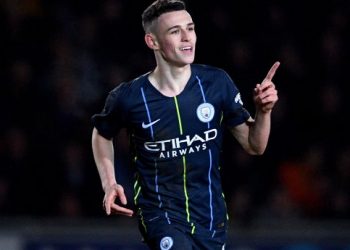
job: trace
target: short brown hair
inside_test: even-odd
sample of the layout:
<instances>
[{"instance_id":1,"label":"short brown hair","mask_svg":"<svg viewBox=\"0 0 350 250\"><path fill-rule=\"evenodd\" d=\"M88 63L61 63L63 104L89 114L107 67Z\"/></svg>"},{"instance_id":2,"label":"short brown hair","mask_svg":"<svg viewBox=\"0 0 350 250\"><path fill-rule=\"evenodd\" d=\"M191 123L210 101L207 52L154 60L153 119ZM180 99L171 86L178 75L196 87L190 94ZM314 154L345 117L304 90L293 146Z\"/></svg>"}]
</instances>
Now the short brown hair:
<instances>
[{"instance_id":1,"label":"short brown hair","mask_svg":"<svg viewBox=\"0 0 350 250\"><path fill-rule=\"evenodd\" d=\"M156 1L146 8L142 14L142 24L145 31L146 32L148 32L148 30L153 21L163 14L169 12L182 10L186 10L186 6L184 1L180 0L156 0Z\"/></svg>"}]
</instances>

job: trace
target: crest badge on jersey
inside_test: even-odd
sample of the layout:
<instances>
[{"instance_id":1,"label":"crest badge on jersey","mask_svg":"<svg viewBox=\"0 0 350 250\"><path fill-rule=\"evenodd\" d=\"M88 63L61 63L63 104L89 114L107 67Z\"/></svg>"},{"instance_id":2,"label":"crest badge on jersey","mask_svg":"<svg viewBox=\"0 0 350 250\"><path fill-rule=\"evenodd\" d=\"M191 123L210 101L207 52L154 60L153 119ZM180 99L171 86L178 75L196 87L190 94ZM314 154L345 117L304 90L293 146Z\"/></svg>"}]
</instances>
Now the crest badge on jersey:
<instances>
[{"instance_id":1,"label":"crest badge on jersey","mask_svg":"<svg viewBox=\"0 0 350 250\"><path fill-rule=\"evenodd\" d=\"M171 248L173 245L173 241L172 237L166 236L167 237L163 237L160 242L160 246L161 250L167 250L171 249Z\"/></svg>"},{"instance_id":2,"label":"crest badge on jersey","mask_svg":"<svg viewBox=\"0 0 350 250\"><path fill-rule=\"evenodd\" d=\"M200 121L205 123L209 122L213 119L215 112L215 110L212 104L208 103L203 103L199 105L197 109L197 117L198 117Z\"/></svg>"}]
</instances>

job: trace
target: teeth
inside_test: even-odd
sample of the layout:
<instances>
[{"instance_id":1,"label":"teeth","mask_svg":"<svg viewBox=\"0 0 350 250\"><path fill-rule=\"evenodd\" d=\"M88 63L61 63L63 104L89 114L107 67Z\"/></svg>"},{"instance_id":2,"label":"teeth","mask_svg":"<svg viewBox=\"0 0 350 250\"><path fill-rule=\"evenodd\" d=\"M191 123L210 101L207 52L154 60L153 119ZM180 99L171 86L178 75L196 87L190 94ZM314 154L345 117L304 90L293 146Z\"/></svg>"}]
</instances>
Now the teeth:
<instances>
[{"instance_id":1,"label":"teeth","mask_svg":"<svg viewBox=\"0 0 350 250\"><path fill-rule=\"evenodd\" d=\"M190 46L189 47L185 47L179 49L182 51L187 50L189 50L192 48Z\"/></svg>"}]
</instances>

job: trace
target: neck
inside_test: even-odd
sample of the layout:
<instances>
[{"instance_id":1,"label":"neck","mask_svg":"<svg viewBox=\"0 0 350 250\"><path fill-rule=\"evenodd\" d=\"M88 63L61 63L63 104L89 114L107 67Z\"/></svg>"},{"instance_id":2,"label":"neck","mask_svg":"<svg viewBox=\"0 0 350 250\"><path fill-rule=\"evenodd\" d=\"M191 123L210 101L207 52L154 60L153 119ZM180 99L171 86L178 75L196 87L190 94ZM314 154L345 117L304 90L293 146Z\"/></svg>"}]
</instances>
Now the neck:
<instances>
[{"instance_id":1,"label":"neck","mask_svg":"<svg viewBox=\"0 0 350 250\"><path fill-rule=\"evenodd\" d=\"M152 85L161 93L166 96L172 97L177 95L181 93L185 87L191 75L191 67L189 64L182 67L162 67L158 65L153 72L149 75L149 79Z\"/></svg>"}]
</instances>

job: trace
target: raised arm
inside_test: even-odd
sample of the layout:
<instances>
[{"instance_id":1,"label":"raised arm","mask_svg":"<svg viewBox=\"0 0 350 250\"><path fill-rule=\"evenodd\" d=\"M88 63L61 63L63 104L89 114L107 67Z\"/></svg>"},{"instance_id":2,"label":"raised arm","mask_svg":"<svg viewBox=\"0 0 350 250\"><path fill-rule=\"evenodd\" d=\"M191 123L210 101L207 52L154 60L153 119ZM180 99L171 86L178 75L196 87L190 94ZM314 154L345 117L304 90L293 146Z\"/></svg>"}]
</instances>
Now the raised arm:
<instances>
[{"instance_id":1,"label":"raised arm","mask_svg":"<svg viewBox=\"0 0 350 250\"><path fill-rule=\"evenodd\" d=\"M254 101L256 108L256 114L254 119L250 118L247 123L242 124L231 129L231 131L234 136L246 151L250 154L255 154L259 155L263 154L267 146L268 141L270 133L271 123L271 112L274 106L278 99L277 91L273 82L272 83L272 79L276 71L280 64L279 62L276 62L271 68L261 84L257 84L254 90Z\"/></svg>"},{"instance_id":2,"label":"raised arm","mask_svg":"<svg viewBox=\"0 0 350 250\"><path fill-rule=\"evenodd\" d=\"M95 127L92 134L92 145L93 153L95 161L101 181L102 187L105 193L103 201L103 206L107 214L107 215L114 214L120 214L128 216L132 216L133 211L124 207L115 204L115 199L118 198L123 205L127 205L127 200L122 185L117 184L115 175L114 166L114 151L113 144L112 140L108 140L100 135Z\"/></svg>"}]
</instances>

